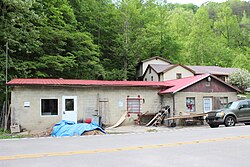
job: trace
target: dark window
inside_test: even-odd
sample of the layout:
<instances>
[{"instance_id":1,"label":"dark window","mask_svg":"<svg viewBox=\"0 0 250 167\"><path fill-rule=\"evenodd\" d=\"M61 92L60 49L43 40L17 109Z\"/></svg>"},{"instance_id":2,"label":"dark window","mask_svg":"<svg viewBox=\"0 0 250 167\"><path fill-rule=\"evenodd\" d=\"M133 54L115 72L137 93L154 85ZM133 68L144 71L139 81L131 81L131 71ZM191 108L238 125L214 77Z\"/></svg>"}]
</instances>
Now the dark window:
<instances>
[{"instance_id":1,"label":"dark window","mask_svg":"<svg viewBox=\"0 0 250 167\"><path fill-rule=\"evenodd\" d=\"M242 102L238 105L242 108L249 108L249 103L246 101Z\"/></svg>"},{"instance_id":2,"label":"dark window","mask_svg":"<svg viewBox=\"0 0 250 167\"><path fill-rule=\"evenodd\" d=\"M180 73L176 73L176 79L181 79L182 78L182 74Z\"/></svg>"},{"instance_id":3,"label":"dark window","mask_svg":"<svg viewBox=\"0 0 250 167\"><path fill-rule=\"evenodd\" d=\"M147 78L145 78L145 81L147 81Z\"/></svg>"},{"instance_id":4,"label":"dark window","mask_svg":"<svg viewBox=\"0 0 250 167\"><path fill-rule=\"evenodd\" d=\"M153 76L151 76L151 81L153 81Z\"/></svg>"},{"instance_id":5,"label":"dark window","mask_svg":"<svg viewBox=\"0 0 250 167\"><path fill-rule=\"evenodd\" d=\"M195 98L193 97L186 97L186 111L189 112L195 112Z\"/></svg>"},{"instance_id":6,"label":"dark window","mask_svg":"<svg viewBox=\"0 0 250 167\"><path fill-rule=\"evenodd\" d=\"M41 99L41 115L58 115L58 99Z\"/></svg>"},{"instance_id":7,"label":"dark window","mask_svg":"<svg viewBox=\"0 0 250 167\"><path fill-rule=\"evenodd\" d=\"M151 74L151 68L149 66L149 74Z\"/></svg>"},{"instance_id":8,"label":"dark window","mask_svg":"<svg viewBox=\"0 0 250 167\"><path fill-rule=\"evenodd\" d=\"M65 111L74 111L74 99L65 99Z\"/></svg>"}]
</instances>

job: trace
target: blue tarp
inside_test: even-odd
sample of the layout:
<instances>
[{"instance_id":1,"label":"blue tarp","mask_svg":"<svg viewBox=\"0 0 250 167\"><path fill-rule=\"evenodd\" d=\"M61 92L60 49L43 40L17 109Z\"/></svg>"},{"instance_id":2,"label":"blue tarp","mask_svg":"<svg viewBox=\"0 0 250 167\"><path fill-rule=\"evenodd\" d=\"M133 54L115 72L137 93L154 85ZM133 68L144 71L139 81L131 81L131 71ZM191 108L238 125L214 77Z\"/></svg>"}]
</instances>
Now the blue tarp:
<instances>
[{"instance_id":1,"label":"blue tarp","mask_svg":"<svg viewBox=\"0 0 250 167\"><path fill-rule=\"evenodd\" d=\"M83 134L85 132L95 130L97 129L104 133L106 132L100 127L96 124L92 123L91 124L83 123L76 124L75 122L71 121L62 120L62 121L54 125L52 135L52 137L63 136L79 136Z\"/></svg>"}]
</instances>

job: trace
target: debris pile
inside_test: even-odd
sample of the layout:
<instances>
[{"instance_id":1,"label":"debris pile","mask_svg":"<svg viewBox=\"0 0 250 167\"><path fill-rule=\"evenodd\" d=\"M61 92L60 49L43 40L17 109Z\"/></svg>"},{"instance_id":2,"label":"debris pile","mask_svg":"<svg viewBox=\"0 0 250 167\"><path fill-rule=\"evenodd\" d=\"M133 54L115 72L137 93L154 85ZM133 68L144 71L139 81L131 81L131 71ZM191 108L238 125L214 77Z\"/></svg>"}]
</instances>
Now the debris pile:
<instances>
[{"instance_id":1,"label":"debris pile","mask_svg":"<svg viewBox=\"0 0 250 167\"><path fill-rule=\"evenodd\" d=\"M53 130L52 126L51 128L47 128L44 130L30 132L30 135L33 137L47 137L51 136Z\"/></svg>"},{"instance_id":2,"label":"debris pile","mask_svg":"<svg viewBox=\"0 0 250 167\"><path fill-rule=\"evenodd\" d=\"M85 132L81 135L103 135L104 133L99 130L93 130L91 131Z\"/></svg>"},{"instance_id":3,"label":"debris pile","mask_svg":"<svg viewBox=\"0 0 250 167\"><path fill-rule=\"evenodd\" d=\"M54 125L53 130L51 136L53 137L70 136L80 136L85 133L88 132L94 131L95 130L105 134L105 132L99 125L92 123L89 124L85 123L80 123L76 124L75 122L63 120L62 121ZM92 134L96 134L96 132L92 132ZM89 132L88 134L90 134Z\"/></svg>"}]
</instances>

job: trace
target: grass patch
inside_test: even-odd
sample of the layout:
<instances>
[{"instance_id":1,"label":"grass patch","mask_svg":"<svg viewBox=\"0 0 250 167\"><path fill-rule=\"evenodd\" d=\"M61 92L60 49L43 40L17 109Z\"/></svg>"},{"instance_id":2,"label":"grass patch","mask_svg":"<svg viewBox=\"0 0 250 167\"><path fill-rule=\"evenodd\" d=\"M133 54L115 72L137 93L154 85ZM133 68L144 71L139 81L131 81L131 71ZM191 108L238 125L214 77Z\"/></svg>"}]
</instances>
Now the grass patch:
<instances>
[{"instance_id":1,"label":"grass patch","mask_svg":"<svg viewBox=\"0 0 250 167\"><path fill-rule=\"evenodd\" d=\"M8 130L4 132L4 130L2 129L0 129L0 139L8 139L21 138L28 137L25 135L11 134L9 130L8 132Z\"/></svg>"},{"instance_id":2,"label":"grass patch","mask_svg":"<svg viewBox=\"0 0 250 167\"><path fill-rule=\"evenodd\" d=\"M250 93L246 93L244 94L249 100L250 98Z\"/></svg>"},{"instance_id":3,"label":"grass patch","mask_svg":"<svg viewBox=\"0 0 250 167\"><path fill-rule=\"evenodd\" d=\"M250 99L250 93L245 92L244 94L239 94L238 96L243 98L241 99L246 99L244 98L249 99Z\"/></svg>"}]
</instances>

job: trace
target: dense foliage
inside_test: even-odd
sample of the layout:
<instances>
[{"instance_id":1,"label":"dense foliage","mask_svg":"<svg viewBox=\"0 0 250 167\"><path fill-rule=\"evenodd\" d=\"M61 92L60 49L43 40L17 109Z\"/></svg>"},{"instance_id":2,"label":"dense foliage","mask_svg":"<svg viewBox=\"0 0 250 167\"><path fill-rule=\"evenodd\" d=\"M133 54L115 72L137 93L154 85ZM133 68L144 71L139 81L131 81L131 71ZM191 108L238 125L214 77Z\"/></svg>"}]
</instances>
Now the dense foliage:
<instances>
[{"instance_id":1,"label":"dense foliage","mask_svg":"<svg viewBox=\"0 0 250 167\"><path fill-rule=\"evenodd\" d=\"M218 65L228 67L240 67L250 71L250 2L239 0L232 0L222 3L208 2L199 7L192 4L181 5L177 4L170 4L163 0L80 0L0 0L0 81L0 90L4 92L5 74L5 60L6 42L9 46L8 55L8 80L16 77L20 78L35 77L61 78L97 79L120 80L133 80L135 75L135 67L139 60L155 56L161 56L170 60L175 63L199 65Z\"/></svg>"},{"instance_id":2,"label":"dense foliage","mask_svg":"<svg viewBox=\"0 0 250 167\"><path fill-rule=\"evenodd\" d=\"M229 80L230 84L231 84L237 87L243 91L248 88L250 87L250 73L246 70L238 70L236 71L229 76Z\"/></svg>"}]
</instances>

